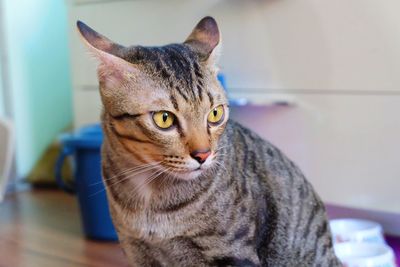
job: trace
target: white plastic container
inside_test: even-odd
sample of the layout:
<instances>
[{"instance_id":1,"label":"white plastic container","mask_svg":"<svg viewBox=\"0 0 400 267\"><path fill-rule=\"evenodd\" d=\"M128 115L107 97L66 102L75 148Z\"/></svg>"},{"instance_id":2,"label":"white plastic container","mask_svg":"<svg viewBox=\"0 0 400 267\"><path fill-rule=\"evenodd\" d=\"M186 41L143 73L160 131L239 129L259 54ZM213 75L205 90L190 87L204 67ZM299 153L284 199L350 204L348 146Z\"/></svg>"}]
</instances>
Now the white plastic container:
<instances>
[{"instance_id":1,"label":"white plastic container","mask_svg":"<svg viewBox=\"0 0 400 267\"><path fill-rule=\"evenodd\" d=\"M381 225L375 222L366 220L356 219L336 219L330 221L330 226L332 233L334 243L355 242L355 243L368 242L381 244L385 244L385 242Z\"/></svg>"},{"instance_id":2,"label":"white plastic container","mask_svg":"<svg viewBox=\"0 0 400 267\"><path fill-rule=\"evenodd\" d=\"M335 244L335 252L338 257L341 261L345 267L397 267L395 261L395 257L392 249L388 246L384 244L374 243L354 243L349 242L343 243Z\"/></svg>"}]
</instances>

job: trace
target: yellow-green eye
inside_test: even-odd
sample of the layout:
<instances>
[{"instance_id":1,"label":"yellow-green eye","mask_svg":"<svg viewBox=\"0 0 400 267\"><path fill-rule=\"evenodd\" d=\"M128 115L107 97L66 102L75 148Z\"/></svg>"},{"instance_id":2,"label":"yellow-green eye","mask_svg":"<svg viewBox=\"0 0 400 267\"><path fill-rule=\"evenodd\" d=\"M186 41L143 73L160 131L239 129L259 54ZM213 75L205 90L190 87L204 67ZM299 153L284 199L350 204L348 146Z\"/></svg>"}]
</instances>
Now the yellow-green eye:
<instances>
[{"instance_id":1,"label":"yellow-green eye","mask_svg":"<svg viewBox=\"0 0 400 267\"><path fill-rule=\"evenodd\" d=\"M208 116L208 122L212 124L217 124L223 120L224 114L224 109L222 105L219 105L211 110Z\"/></svg>"},{"instance_id":2,"label":"yellow-green eye","mask_svg":"<svg viewBox=\"0 0 400 267\"><path fill-rule=\"evenodd\" d=\"M175 116L171 113L167 111L159 111L154 113L153 114L153 120L155 124L159 127L163 129L167 129L171 127L174 123L175 119Z\"/></svg>"}]
</instances>

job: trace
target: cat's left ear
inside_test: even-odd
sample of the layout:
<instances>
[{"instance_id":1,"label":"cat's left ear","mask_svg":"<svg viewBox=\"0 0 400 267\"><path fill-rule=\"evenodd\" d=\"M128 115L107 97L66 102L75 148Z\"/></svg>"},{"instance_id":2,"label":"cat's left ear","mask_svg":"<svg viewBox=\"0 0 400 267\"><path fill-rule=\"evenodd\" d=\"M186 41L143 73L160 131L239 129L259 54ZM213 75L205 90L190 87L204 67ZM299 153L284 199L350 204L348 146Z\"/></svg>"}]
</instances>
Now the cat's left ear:
<instances>
[{"instance_id":1,"label":"cat's left ear","mask_svg":"<svg viewBox=\"0 0 400 267\"><path fill-rule=\"evenodd\" d=\"M213 17L207 16L202 19L195 27L189 36L184 43L190 46L199 56L201 60L206 62L211 66L215 68L220 55L221 45L221 39L220 34L217 23Z\"/></svg>"}]
</instances>

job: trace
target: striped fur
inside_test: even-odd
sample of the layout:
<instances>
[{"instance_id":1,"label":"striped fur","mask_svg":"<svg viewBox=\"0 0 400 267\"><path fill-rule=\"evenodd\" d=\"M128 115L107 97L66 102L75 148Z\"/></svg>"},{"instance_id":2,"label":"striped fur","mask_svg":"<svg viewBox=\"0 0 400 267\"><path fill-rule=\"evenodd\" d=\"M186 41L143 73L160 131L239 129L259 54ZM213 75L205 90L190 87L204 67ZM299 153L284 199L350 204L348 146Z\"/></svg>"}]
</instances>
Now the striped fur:
<instances>
[{"instance_id":1,"label":"striped fur","mask_svg":"<svg viewBox=\"0 0 400 267\"><path fill-rule=\"evenodd\" d=\"M102 152L103 175L113 219L122 246L132 266L340 266L333 252L330 233L323 203L297 167L278 149L249 130L229 119L229 110L226 97L216 78L215 55L214 51L219 43L219 33L214 19L207 17L198 24L185 43L157 47L123 47L114 43L80 23L79 29L92 51L101 61L99 73L100 88L104 109L102 120L105 137ZM157 128L152 121L151 113L160 110L166 110L176 115L176 125L167 131ZM218 105L223 105L225 115L218 125L207 124L207 114ZM211 154L203 164L199 165L190 155L192 151L209 147Z\"/></svg>"}]
</instances>

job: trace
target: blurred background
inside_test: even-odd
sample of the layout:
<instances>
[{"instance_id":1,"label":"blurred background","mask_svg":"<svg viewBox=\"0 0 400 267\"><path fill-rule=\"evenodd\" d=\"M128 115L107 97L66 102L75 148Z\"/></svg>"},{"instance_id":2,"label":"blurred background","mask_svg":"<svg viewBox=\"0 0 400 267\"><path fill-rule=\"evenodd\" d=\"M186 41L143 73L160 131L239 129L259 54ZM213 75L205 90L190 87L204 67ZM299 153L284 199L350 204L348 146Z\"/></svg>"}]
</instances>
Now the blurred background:
<instances>
[{"instance_id":1,"label":"blurred background","mask_svg":"<svg viewBox=\"0 0 400 267\"><path fill-rule=\"evenodd\" d=\"M124 45L158 45L183 41L197 22L206 14L215 17L219 24L223 42L223 50L220 65L232 107L231 117L252 129L280 148L298 164L325 202L332 217L355 216L380 222L387 234L400 236L400 74L400 2L396 0L341 0L331 1L309 0L298 1L282 0L178 0L162 1L128 0L122 1L100 0L0 0L0 117L12 132L3 131L11 138L0 143L7 152L0 159L7 170L1 178L0 184L10 195L29 184L54 185L54 168L56 159L61 149L58 139L60 133L98 123L101 108L96 75L96 62L88 54L75 29L75 23L78 18L111 39ZM64 166L64 176L72 176L70 168Z\"/></svg>"}]
</instances>

